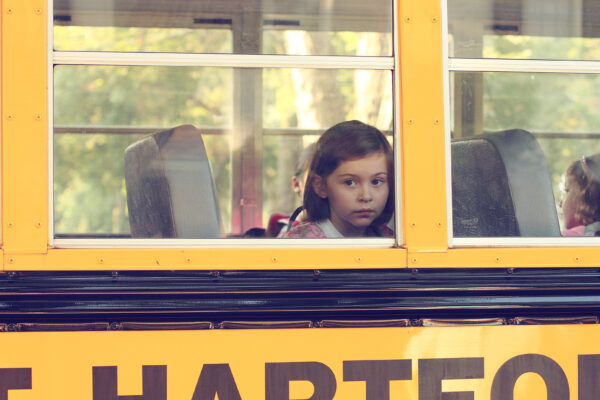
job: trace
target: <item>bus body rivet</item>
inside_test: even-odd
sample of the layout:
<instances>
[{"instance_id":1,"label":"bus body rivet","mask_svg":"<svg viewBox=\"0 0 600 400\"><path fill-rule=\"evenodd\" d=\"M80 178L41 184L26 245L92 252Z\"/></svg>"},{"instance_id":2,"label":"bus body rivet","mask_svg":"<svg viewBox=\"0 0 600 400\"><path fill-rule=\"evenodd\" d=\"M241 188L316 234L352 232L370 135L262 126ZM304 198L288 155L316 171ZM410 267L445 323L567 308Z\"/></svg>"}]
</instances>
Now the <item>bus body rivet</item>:
<instances>
[{"instance_id":1,"label":"bus body rivet","mask_svg":"<svg viewBox=\"0 0 600 400\"><path fill-rule=\"evenodd\" d=\"M436 225L436 227L441 228L442 227L442 223L441 222L437 222Z\"/></svg>"},{"instance_id":2,"label":"bus body rivet","mask_svg":"<svg viewBox=\"0 0 600 400\"><path fill-rule=\"evenodd\" d=\"M496 257L495 260L496 263L499 263L501 261L500 257Z\"/></svg>"},{"instance_id":3,"label":"bus body rivet","mask_svg":"<svg viewBox=\"0 0 600 400\"><path fill-rule=\"evenodd\" d=\"M417 258L415 257L416 258L412 258L412 261L411 259L412 263L417 263Z\"/></svg>"},{"instance_id":4,"label":"bus body rivet","mask_svg":"<svg viewBox=\"0 0 600 400\"><path fill-rule=\"evenodd\" d=\"M413 125L414 123L415 122L411 119L410 119L407 121L409 125Z\"/></svg>"},{"instance_id":5,"label":"bus body rivet","mask_svg":"<svg viewBox=\"0 0 600 400\"><path fill-rule=\"evenodd\" d=\"M405 19L404 19L406 23L410 23L412 19L410 18L412 17L405 17Z\"/></svg>"},{"instance_id":6,"label":"bus body rivet","mask_svg":"<svg viewBox=\"0 0 600 400\"><path fill-rule=\"evenodd\" d=\"M574 260L576 262L580 262L581 261L580 257L575 257Z\"/></svg>"},{"instance_id":7,"label":"bus body rivet","mask_svg":"<svg viewBox=\"0 0 600 400\"><path fill-rule=\"evenodd\" d=\"M36 223L36 227L39 228L43 227L42 226L42 222L38 221Z\"/></svg>"},{"instance_id":8,"label":"bus body rivet","mask_svg":"<svg viewBox=\"0 0 600 400\"><path fill-rule=\"evenodd\" d=\"M186 258L185 262L186 260L186 263L191 263L192 259L191 261L191 258L187 257L189 258Z\"/></svg>"},{"instance_id":9,"label":"bus body rivet","mask_svg":"<svg viewBox=\"0 0 600 400\"><path fill-rule=\"evenodd\" d=\"M434 125L439 125L440 122L439 119L435 119L434 121Z\"/></svg>"},{"instance_id":10,"label":"bus body rivet","mask_svg":"<svg viewBox=\"0 0 600 400\"><path fill-rule=\"evenodd\" d=\"M35 14L39 15L42 14L42 10L38 8L39 9L35 9Z\"/></svg>"},{"instance_id":11,"label":"bus body rivet","mask_svg":"<svg viewBox=\"0 0 600 400\"><path fill-rule=\"evenodd\" d=\"M438 22L438 18L436 17L432 17L431 21L433 22L431 23L436 23Z\"/></svg>"},{"instance_id":12,"label":"bus body rivet","mask_svg":"<svg viewBox=\"0 0 600 400\"><path fill-rule=\"evenodd\" d=\"M13 226L14 226L12 222L8 222L7 226L9 227L7 228L13 228Z\"/></svg>"},{"instance_id":13,"label":"bus body rivet","mask_svg":"<svg viewBox=\"0 0 600 400\"><path fill-rule=\"evenodd\" d=\"M409 225L413 228L416 228L416 224L417 223L413 222Z\"/></svg>"},{"instance_id":14,"label":"bus body rivet","mask_svg":"<svg viewBox=\"0 0 600 400\"><path fill-rule=\"evenodd\" d=\"M36 122L37 121L41 121L41 115L37 114L35 117Z\"/></svg>"},{"instance_id":15,"label":"bus body rivet","mask_svg":"<svg viewBox=\"0 0 600 400\"><path fill-rule=\"evenodd\" d=\"M361 263L362 259L361 257L356 257L356 261L357 263Z\"/></svg>"},{"instance_id":16,"label":"bus body rivet","mask_svg":"<svg viewBox=\"0 0 600 400\"><path fill-rule=\"evenodd\" d=\"M15 262L15 258L11 257L8 259L8 261L10 264L14 264Z\"/></svg>"},{"instance_id":17,"label":"bus body rivet","mask_svg":"<svg viewBox=\"0 0 600 400\"><path fill-rule=\"evenodd\" d=\"M7 117L8 120L13 120L14 118L15 117L11 114L8 114Z\"/></svg>"},{"instance_id":18,"label":"bus body rivet","mask_svg":"<svg viewBox=\"0 0 600 400\"><path fill-rule=\"evenodd\" d=\"M104 259L102 258L101 257L98 261L99 264L103 264L104 263Z\"/></svg>"},{"instance_id":19,"label":"bus body rivet","mask_svg":"<svg viewBox=\"0 0 600 400\"><path fill-rule=\"evenodd\" d=\"M274 263L277 263L278 262L278 258L276 257L272 257L271 261Z\"/></svg>"},{"instance_id":20,"label":"bus body rivet","mask_svg":"<svg viewBox=\"0 0 600 400\"><path fill-rule=\"evenodd\" d=\"M12 8L8 8L7 10L7 14L12 14L13 13L13 9Z\"/></svg>"}]
</instances>

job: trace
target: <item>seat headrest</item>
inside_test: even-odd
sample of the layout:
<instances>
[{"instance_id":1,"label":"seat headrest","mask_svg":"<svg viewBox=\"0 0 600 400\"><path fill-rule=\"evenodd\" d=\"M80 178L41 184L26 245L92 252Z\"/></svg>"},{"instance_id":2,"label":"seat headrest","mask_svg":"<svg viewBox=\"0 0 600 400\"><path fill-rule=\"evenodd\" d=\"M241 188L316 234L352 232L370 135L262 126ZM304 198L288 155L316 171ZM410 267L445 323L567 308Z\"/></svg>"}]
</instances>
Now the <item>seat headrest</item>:
<instances>
[{"instance_id":1,"label":"seat headrest","mask_svg":"<svg viewBox=\"0 0 600 400\"><path fill-rule=\"evenodd\" d=\"M142 238L154 237L167 238L220 238L220 218L214 182L211 168L200 132L193 125L182 125L169 130L157 133L133 143L125 150L125 176L131 233L133 237Z\"/></svg>"},{"instance_id":2,"label":"seat headrest","mask_svg":"<svg viewBox=\"0 0 600 400\"><path fill-rule=\"evenodd\" d=\"M535 237L553 237L560 236L560 229L551 182L544 155L536 139L527 131L515 129L452 141L452 195L453 229L455 237L491 237L512 236Z\"/></svg>"}]
</instances>

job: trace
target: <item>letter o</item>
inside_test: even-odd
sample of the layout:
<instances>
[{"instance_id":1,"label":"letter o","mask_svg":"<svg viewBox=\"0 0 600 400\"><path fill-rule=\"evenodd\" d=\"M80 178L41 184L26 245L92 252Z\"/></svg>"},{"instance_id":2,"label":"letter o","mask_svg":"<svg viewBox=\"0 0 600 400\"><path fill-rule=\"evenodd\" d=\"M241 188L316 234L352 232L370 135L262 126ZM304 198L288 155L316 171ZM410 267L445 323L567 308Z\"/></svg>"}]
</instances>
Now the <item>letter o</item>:
<instances>
[{"instance_id":1,"label":"letter o","mask_svg":"<svg viewBox=\"0 0 600 400\"><path fill-rule=\"evenodd\" d=\"M495 376L492 384L490 400L514 400L514 387L518 378L525 373L532 372L541 376L545 383L547 391L547 400L569 400L569 388L566 376L560 365L550 358L539 354L527 354L514 357L507 361L500 367Z\"/></svg>"}]
</instances>

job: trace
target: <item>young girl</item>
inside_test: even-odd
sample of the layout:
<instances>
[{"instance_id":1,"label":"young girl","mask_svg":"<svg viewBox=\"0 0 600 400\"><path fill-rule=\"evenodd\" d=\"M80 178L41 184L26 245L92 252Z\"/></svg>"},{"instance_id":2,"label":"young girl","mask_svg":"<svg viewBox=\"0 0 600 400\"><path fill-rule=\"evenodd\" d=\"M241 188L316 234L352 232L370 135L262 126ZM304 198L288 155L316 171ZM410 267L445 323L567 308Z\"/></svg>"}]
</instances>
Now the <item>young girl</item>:
<instances>
[{"instance_id":1,"label":"young girl","mask_svg":"<svg viewBox=\"0 0 600 400\"><path fill-rule=\"evenodd\" d=\"M385 225L391 217L394 210L393 159L392 149L384 135L376 128L358 121L346 121L329 128L318 140L307 178L304 195L303 204L308 216L308 222L302 223L293 228L284 236L291 238L327 238L373 236L393 237L393 231Z\"/></svg>"},{"instance_id":2,"label":"young girl","mask_svg":"<svg viewBox=\"0 0 600 400\"><path fill-rule=\"evenodd\" d=\"M562 232L562 236L600 236L600 154L587 157L583 157L570 165L565 173L564 196L560 203L562 210L564 223L566 230Z\"/></svg>"}]
</instances>

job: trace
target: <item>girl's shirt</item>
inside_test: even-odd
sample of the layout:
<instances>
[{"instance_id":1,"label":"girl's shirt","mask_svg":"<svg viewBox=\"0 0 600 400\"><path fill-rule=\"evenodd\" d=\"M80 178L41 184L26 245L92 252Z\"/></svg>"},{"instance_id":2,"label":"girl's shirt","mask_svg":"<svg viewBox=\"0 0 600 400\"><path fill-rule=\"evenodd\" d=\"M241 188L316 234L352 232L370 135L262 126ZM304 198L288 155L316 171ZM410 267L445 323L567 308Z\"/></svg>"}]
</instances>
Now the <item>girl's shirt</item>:
<instances>
[{"instance_id":1,"label":"girl's shirt","mask_svg":"<svg viewBox=\"0 0 600 400\"><path fill-rule=\"evenodd\" d=\"M344 237L334 226L328 218L324 220L315 222L307 222L299 224L286 233L284 237L289 238L342 238ZM367 228L366 236L371 237L394 237L394 232L384 224L375 227L371 226Z\"/></svg>"},{"instance_id":2,"label":"girl's shirt","mask_svg":"<svg viewBox=\"0 0 600 400\"><path fill-rule=\"evenodd\" d=\"M561 234L563 237L584 236L600 236L600 221L596 221L588 225L582 225L576 226L570 229L562 231Z\"/></svg>"},{"instance_id":3,"label":"girl's shirt","mask_svg":"<svg viewBox=\"0 0 600 400\"><path fill-rule=\"evenodd\" d=\"M571 237L584 236L585 225L580 225L563 231L562 230L561 235L564 237Z\"/></svg>"}]
</instances>

